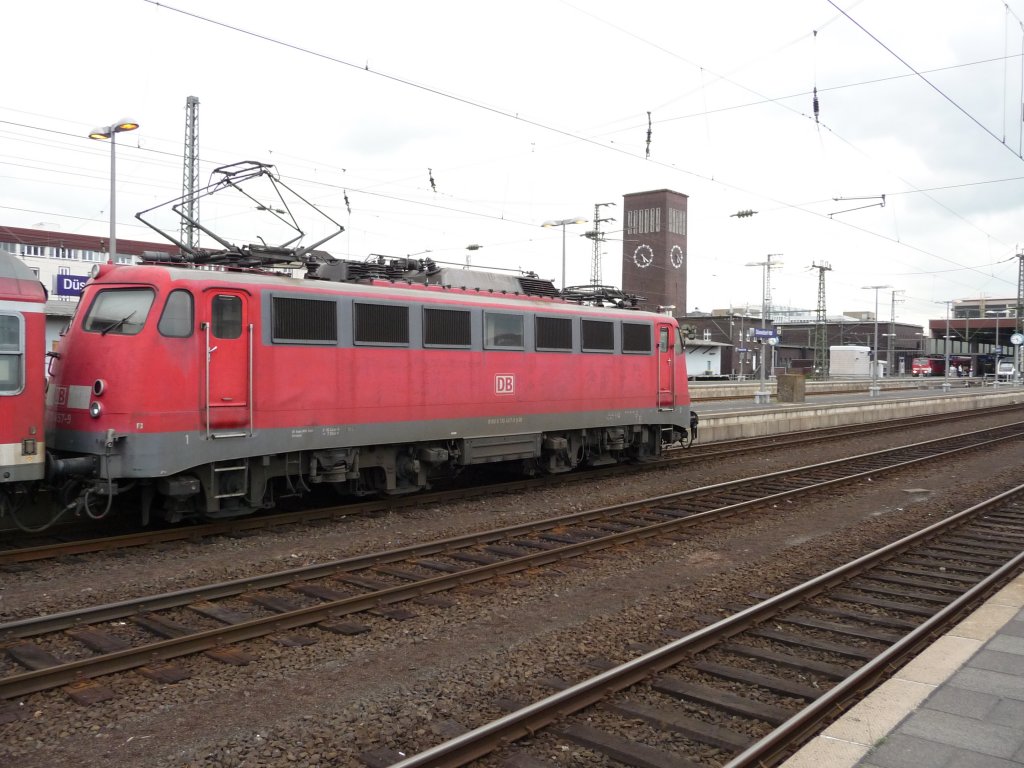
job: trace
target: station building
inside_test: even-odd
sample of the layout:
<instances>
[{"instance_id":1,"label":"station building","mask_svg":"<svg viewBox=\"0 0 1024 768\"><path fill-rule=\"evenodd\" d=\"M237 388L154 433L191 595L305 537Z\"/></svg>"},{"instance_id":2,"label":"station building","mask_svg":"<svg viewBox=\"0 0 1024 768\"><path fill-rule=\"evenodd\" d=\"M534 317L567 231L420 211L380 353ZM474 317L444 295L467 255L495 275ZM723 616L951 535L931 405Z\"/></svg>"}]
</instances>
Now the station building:
<instances>
[{"instance_id":1,"label":"station building","mask_svg":"<svg viewBox=\"0 0 1024 768\"><path fill-rule=\"evenodd\" d=\"M60 333L73 313L93 265L100 263L135 264L145 253L179 254L178 247L168 242L157 243L117 238L117 254L109 253L108 238L37 229L0 226L0 250L15 254L34 272L49 294L45 307L47 349L53 352Z\"/></svg>"}]
</instances>

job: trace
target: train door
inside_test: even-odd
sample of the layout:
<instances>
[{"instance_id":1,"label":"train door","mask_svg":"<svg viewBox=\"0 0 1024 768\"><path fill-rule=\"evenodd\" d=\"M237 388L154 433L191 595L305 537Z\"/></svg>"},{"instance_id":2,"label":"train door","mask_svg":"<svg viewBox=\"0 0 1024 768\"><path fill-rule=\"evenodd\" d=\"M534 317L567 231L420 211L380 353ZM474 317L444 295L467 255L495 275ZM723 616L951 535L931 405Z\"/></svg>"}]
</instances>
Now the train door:
<instances>
[{"instance_id":1,"label":"train door","mask_svg":"<svg viewBox=\"0 0 1024 768\"><path fill-rule=\"evenodd\" d=\"M667 323L658 323L656 327L658 340L657 349L657 405L660 410L673 410L675 401L675 346L673 326Z\"/></svg>"},{"instance_id":2,"label":"train door","mask_svg":"<svg viewBox=\"0 0 1024 768\"><path fill-rule=\"evenodd\" d=\"M252 436L252 325L249 321L248 297L242 293L218 289L205 295L205 321L202 326L205 333L206 350L204 410L208 438Z\"/></svg>"}]
</instances>

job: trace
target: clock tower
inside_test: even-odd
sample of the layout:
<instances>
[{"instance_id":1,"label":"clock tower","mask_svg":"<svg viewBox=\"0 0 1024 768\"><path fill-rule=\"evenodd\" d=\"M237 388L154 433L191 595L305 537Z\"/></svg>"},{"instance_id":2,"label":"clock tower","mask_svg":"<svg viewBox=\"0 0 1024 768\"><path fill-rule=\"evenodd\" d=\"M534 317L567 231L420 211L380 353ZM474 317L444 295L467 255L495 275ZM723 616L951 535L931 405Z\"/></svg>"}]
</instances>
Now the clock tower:
<instances>
[{"instance_id":1,"label":"clock tower","mask_svg":"<svg viewBox=\"0 0 1024 768\"><path fill-rule=\"evenodd\" d=\"M646 297L641 308L656 312L662 307L674 306L673 315L682 315L686 313L687 195L666 189L624 195L624 212L622 286L624 293Z\"/></svg>"}]
</instances>

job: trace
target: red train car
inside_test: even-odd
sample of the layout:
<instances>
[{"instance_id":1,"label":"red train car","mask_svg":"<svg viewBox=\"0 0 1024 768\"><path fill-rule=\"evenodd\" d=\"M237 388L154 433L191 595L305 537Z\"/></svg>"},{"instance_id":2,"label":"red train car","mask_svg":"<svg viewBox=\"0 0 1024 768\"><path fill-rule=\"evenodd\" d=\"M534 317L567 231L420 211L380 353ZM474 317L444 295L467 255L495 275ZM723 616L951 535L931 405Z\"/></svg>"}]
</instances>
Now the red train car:
<instances>
[{"instance_id":1,"label":"red train car","mask_svg":"<svg viewBox=\"0 0 1024 768\"><path fill-rule=\"evenodd\" d=\"M97 265L60 347L48 392L47 438L55 455L52 482L79 479L78 501L92 517L102 516L113 497L133 487L140 492L147 520L150 511L168 520L241 515L272 504L278 494L300 492L319 482L353 493L402 493L427 487L434 478L453 475L471 464L518 461L530 471L561 472L575 467L657 455L665 441L685 439L692 423L684 357L675 320L664 315L572 303L557 297L549 282L463 270L415 269L414 261L400 260L398 271L410 280L383 280L360 272L366 264L331 260L302 279L275 274L162 265Z\"/></svg>"},{"instance_id":2,"label":"red train car","mask_svg":"<svg viewBox=\"0 0 1024 768\"><path fill-rule=\"evenodd\" d=\"M44 420L45 290L31 270L12 254L0 250L0 517L17 513L33 484L43 479L45 466Z\"/></svg>"},{"instance_id":3,"label":"red train car","mask_svg":"<svg viewBox=\"0 0 1024 768\"><path fill-rule=\"evenodd\" d=\"M932 356L913 358L911 371L913 376L944 376L946 369L946 356ZM950 356L950 363L951 369L962 371L963 375L968 375L972 366L972 358L968 356Z\"/></svg>"}]
</instances>

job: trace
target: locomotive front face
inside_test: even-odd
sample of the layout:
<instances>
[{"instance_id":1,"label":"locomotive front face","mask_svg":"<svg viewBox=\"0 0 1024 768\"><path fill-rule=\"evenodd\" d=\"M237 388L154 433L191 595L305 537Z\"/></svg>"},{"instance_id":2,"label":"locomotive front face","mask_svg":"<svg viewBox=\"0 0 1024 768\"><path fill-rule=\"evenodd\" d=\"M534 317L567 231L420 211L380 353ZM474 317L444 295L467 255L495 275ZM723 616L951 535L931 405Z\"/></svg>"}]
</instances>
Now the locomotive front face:
<instances>
[{"instance_id":1,"label":"locomotive front face","mask_svg":"<svg viewBox=\"0 0 1024 768\"><path fill-rule=\"evenodd\" d=\"M52 449L61 452L103 456L107 463L103 475L124 476L153 473L156 447L151 438L175 427L173 414L181 414L187 407L194 422L195 405L190 396L194 349L183 341L194 335L193 293L158 280L146 283L126 281L135 268L119 268L127 272L122 278L117 267L107 267L87 286L75 317L61 342L47 394L47 429ZM160 269L143 274L158 278L165 274Z\"/></svg>"}]
</instances>

